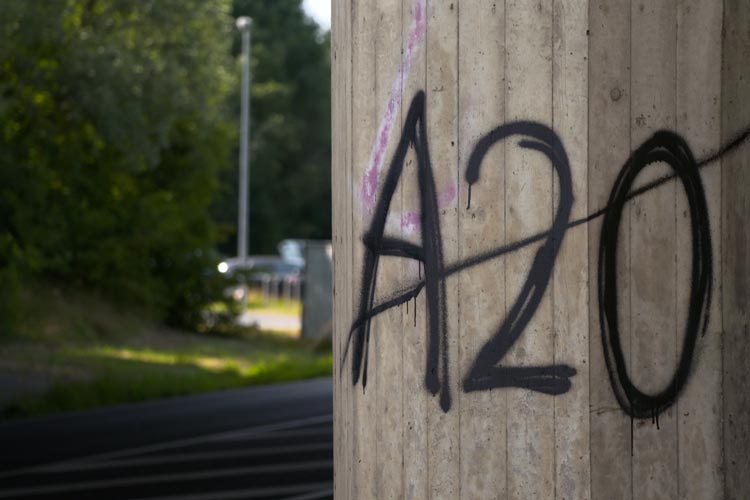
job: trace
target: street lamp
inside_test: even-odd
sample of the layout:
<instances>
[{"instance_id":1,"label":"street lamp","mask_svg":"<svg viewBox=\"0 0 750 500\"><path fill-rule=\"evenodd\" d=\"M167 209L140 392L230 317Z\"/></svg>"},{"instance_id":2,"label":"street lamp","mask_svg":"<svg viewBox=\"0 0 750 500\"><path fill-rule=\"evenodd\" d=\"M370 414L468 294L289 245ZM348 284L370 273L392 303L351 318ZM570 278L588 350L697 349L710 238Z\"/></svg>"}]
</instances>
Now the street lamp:
<instances>
[{"instance_id":1,"label":"street lamp","mask_svg":"<svg viewBox=\"0 0 750 500\"><path fill-rule=\"evenodd\" d=\"M247 259L249 240L249 158L248 150L250 119L249 113L250 109L250 31L253 20L249 17L242 16L236 19L236 25L242 34L242 68L240 146L239 165L239 187L238 242L237 251L239 260L244 264Z\"/></svg>"}]
</instances>

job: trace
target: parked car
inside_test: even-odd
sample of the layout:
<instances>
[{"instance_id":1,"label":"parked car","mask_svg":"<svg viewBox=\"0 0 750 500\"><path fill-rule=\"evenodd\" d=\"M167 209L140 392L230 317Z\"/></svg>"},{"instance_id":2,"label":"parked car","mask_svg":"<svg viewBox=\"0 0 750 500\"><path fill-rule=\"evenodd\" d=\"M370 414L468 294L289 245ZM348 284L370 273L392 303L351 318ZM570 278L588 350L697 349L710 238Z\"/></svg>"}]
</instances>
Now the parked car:
<instances>
[{"instance_id":1,"label":"parked car","mask_svg":"<svg viewBox=\"0 0 750 500\"><path fill-rule=\"evenodd\" d=\"M231 258L221 262L218 267L220 272L233 276L241 273L250 277L256 274L271 274L286 277L301 277L304 264L289 262L278 256L251 256L244 260L237 258Z\"/></svg>"},{"instance_id":2,"label":"parked car","mask_svg":"<svg viewBox=\"0 0 750 500\"><path fill-rule=\"evenodd\" d=\"M219 271L233 277L241 284L228 291L237 300L241 300L245 295L247 286L256 287L260 289L265 300L282 296L288 299L300 297L303 284L303 276L304 264L289 262L278 256L251 256L244 260L237 258L228 259L220 263L218 267Z\"/></svg>"}]
</instances>

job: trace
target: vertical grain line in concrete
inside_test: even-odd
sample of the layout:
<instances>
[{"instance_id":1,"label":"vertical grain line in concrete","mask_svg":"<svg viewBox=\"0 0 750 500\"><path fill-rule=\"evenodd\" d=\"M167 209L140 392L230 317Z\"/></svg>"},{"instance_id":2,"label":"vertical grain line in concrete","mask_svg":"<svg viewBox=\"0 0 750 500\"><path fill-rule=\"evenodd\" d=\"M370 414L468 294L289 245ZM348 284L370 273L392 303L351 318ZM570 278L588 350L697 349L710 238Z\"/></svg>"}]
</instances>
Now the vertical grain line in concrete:
<instances>
[{"instance_id":1,"label":"vertical grain line in concrete","mask_svg":"<svg viewBox=\"0 0 750 500\"><path fill-rule=\"evenodd\" d=\"M507 102L508 98L507 85L508 76L507 75L507 41L508 21L507 0L503 0L503 77L503 119L502 123L507 123ZM506 500L510 498L509 467L508 420L507 416L508 408L508 390L504 390L506 415L505 422L505 485ZM503 147L503 209L504 213L503 220L503 242L507 244L507 147ZM503 258L503 265L504 269L503 276L503 285L504 319L507 318L507 259Z\"/></svg>"},{"instance_id":2,"label":"vertical grain line in concrete","mask_svg":"<svg viewBox=\"0 0 750 500\"><path fill-rule=\"evenodd\" d=\"M628 289L629 298L628 303L629 328L628 343L628 361L630 374L632 371L633 355L632 351L633 335L632 292L634 287L632 285L632 258L633 250L631 246L632 238L632 223L630 213L628 213L628 274L629 278ZM633 63L632 56L633 49L632 11L634 1L630 0L629 17L629 63L628 67L629 87L629 107L628 116L629 152L633 151L632 136L632 107L633 103L632 92L633 88L632 81L632 67ZM634 466L633 461L634 439L634 431L633 418L631 415L630 421L631 436L630 434L631 453L628 459L630 463L630 494L631 500L635 500L634 495Z\"/></svg>"}]
</instances>

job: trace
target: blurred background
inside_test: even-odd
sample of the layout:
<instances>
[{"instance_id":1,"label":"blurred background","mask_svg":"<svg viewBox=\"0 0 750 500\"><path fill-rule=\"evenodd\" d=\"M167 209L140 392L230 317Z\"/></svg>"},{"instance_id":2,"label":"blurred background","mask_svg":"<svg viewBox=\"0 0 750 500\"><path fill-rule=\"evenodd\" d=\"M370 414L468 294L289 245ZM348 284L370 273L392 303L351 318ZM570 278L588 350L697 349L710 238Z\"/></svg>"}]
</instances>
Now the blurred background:
<instances>
[{"instance_id":1,"label":"blurred background","mask_svg":"<svg viewBox=\"0 0 750 500\"><path fill-rule=\"evenodd\" d=\"M83 415L94 408L257 385L331 376L331 268L329 3L322 0L4 0L0 1L0 355L0 439L4 467L31 466L68 456L49 440L28 446L28 456L8 451L41 429L70 431L50 414ZM239 251L238 221L242 53L241 32L235 20L250 16L249 227L247 258ZM119 498L114 494L73 488L71 498ZM148 410L139 411L124 425L131 429L148 425ZM5 494L0 473L0 498L40 495L17 488ZM77 453L103 452L79 436ZM190 399L176 414L186 415L204 405ZM234 399L257 402L266 397L229 392ZM186 424L186 434L222 431ZM96 427L95 420L110 422L97 413L82 429ZM275 413L262 405L252 409L256 416ZM150 441L185 439L185 435L170 434ZM250 425L225 417L235 428ZM324 387L322 409L331 390ZM262 498L258 494L223 498ZM140 439L136 429L129 442ZM53 498L66 497L56 489Z\"/></svg>"}]
</instances>

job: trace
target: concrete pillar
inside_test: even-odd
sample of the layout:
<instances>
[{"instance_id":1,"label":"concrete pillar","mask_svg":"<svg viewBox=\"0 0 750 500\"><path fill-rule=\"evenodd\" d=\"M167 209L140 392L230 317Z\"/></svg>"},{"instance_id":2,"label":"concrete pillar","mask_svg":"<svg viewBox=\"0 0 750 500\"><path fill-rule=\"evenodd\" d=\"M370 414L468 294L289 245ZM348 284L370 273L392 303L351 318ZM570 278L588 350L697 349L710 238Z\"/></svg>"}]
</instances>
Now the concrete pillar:
<instances>
[{"instance_id":1,"label":"concrete pillar","mask_svg":"<svg viewBox=\"0 0 750 500\"><path fill-rule=\"evenodd\" d=\"M343 0L332 3L335 492L341 499L750 499L750 267L747 263L750 173L750 3L745 0L606 1L602 0Z\"/></svg>"}]
</instances>

